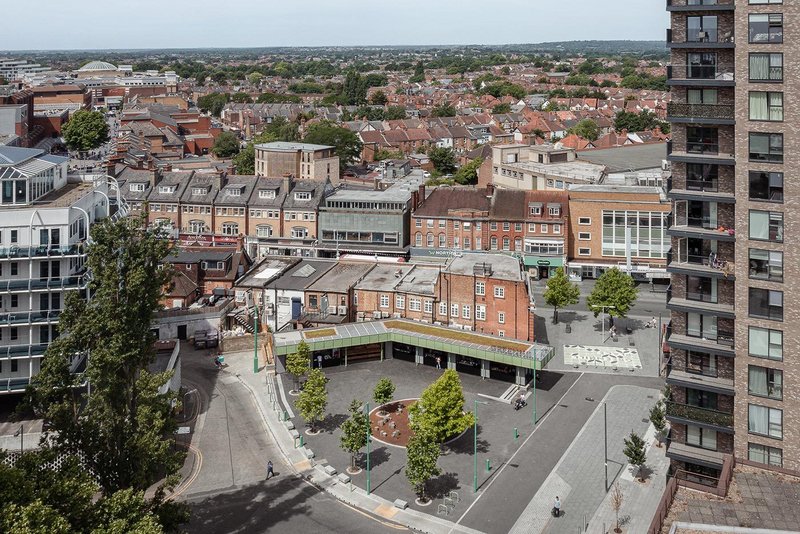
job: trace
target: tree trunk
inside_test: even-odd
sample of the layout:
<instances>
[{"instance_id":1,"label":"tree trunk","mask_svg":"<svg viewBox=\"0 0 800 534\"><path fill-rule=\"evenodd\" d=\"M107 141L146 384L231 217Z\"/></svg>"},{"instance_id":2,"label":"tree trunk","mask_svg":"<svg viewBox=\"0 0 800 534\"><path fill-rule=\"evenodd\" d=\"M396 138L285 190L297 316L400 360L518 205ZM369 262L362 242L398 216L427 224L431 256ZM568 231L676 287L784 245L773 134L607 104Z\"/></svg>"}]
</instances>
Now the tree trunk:
<instances>
[{"instance_id":1,"label":"tree trunk","mask_svg":"<svg viewBox=\"0 0 800 534\"><path fill-rule=\"evenodd\" d=\"M558 324L558 311L557 307L554 307L553 323L556 324Z\"/></svg>"}]
</instances>

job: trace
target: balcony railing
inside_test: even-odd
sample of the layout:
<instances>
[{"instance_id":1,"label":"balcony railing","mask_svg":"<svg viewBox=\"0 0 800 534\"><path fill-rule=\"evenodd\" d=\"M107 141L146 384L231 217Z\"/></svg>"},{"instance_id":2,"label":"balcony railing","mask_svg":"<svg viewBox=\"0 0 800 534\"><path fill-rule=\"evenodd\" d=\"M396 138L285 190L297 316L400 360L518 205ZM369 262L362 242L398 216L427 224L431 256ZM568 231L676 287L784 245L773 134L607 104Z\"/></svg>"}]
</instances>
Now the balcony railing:
<instances>
[{"instance_id":1,"label":"balcony railing","mask_svg":"<svg viewBox=\"0 0 800 534\"><path fill-rule=\"evenodd\" d=\"M18 358L28 356L39 356L43 355L48 345L46 344L36 344L32 345L20 345L4 346L0 347L0 360L7 358Z\"/></svg>"},{"instance_id":2,"label":"balcony railing","mask_svg":"<svg viewBox=\"0 0 800 534\"><path fill-rule=\"evenodd\" d=\"M733 6L735 0L667 0L666 3L667 7L690 7L700 9L704 7L729 6Z\"/></svg>"},{"instance_id":3,"label":"balcony railing","mask_svg":"<svg viewBox=\"0 0 800 534\"><path fill-rule=\"evenodd\" d=\"M69 276L71 277L43 279L0 280L0 291L21 291L44 290L75 289L84 287L86 283L86 276Z\"/></svg>"},{"instance_id":4,"label":"balcony railing","mask_svg":"<svg viewBox=\"0 0 800 534\"><path fill-rule=\"evenodd\" d=\"M667 67L667 80L695 80L699 82L706 81L734 82L735 78L735 70L733 66L721 65L671 65Z\"/></svg>"},{"instance_id":5,"label":"balcony railing","mask_svg":"<svg viewBox=\"0 0 800 534\"><path fill-rule=\"evenodd\" d=\"M27 324L44 323L57 321L60 314L60 310L54 310L50 311L41 311L14 313L8 313L0 314L0 326L11 326Z\"/></svg>"},{"instance_id":6,"label":"balcony railing","mask_svg":"<svg viewBox=\"0 0 800 534\"><path fill-rule=\"evenodd\" d=\"M687 328L686 337L702 339L710 341L716 341L718 344L733 347L734 343L734 333L729 331L719 330L715 332L702 332Z\"/></svg>"},{"instance_id":7,"label":"balcony railing","mask_svg":"<svg viewBox=\"0 0 800 534\"><path fill-rule=\"evenodd\" d=\"M670 102L667 106L668 117L681 118L718 119L733 120L735 117L733 105L721 104L694 104L675 102Z\"/></svg>"},{"instance_id":8,"label":"balcony railing","mask_svg":"<svg viewBox=\"0 0 800 534\"><path fill-rule=\"evenodd\" d=\"M715 254L699 255L682 253L672 254L669 259L677 263L682 263L703 266L720 271L733 273L734 267L734 262L730 261Z\"/></svg>"},{"instance_id":9,"label":"balcony railing","mask_svg":"<svg viewBox=\"0 0 800 534\"><path fill-rule=\"evenodd\" d=\"M75 255L80 255L86 252L82 244L74 244L69 246L49 246L27 247L0 247L0 259L36 258L39 257L61 257Z\"/></svg>"},{"instance_id":10,"label":"balcony railing","mask_svg":"<svg viewBox=\"0 0 800 534\"><path fill-rule=\"evenodd\" d=\"M716 410L685 404L668 401L666 404L666 415L725 428L733 428L733 414Z\"/></svg>"}]
</instances>

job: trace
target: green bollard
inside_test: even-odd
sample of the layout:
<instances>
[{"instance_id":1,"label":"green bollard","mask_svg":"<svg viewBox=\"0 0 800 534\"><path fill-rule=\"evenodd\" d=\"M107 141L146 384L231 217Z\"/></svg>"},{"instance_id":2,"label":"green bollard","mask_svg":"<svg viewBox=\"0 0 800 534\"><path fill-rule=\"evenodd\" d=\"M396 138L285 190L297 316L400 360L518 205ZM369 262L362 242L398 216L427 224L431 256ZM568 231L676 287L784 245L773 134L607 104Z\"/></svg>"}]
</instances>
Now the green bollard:
<instances>
[{"instance_id":1,"label":"green bollard","mask_svg":"<svg viewBox=\"0 0 800 534\"><path fill-rule=\"evenodd\" d=\"M515 441L518 440L519 436L518 428L515 427L514 430L514 437Z\"/></svg>"},{"instance_id":2,"label":"green bollard","mask_svg":"<svg viewBox=\"0 0 800 534\"><path fill-rule=\"evenodd\" d=\"M303 447L304 445L304 436L302 435L300 435L300 447Z\"/></svg>"},{"instance_id":3,"label":"green bollard","mask_svg":"<svg viewBox=\"0 0 800 534\"><path fill-rule=\"evenodd\" d=\"M288 413L289 412L285 411L283 413L283 421L288 421L289 417L288 418Z\"/></svg>"},{"instance_id":4,"label":"green bollard","mask_svg":"<svg viewBox=\"0 0 800 534\"><path fill-rule=\"evenodd\" d=\"M490 472L491 468L490 460L488 458L486 461L486 471L489 472Z\"/></svg>"}]
</instances>

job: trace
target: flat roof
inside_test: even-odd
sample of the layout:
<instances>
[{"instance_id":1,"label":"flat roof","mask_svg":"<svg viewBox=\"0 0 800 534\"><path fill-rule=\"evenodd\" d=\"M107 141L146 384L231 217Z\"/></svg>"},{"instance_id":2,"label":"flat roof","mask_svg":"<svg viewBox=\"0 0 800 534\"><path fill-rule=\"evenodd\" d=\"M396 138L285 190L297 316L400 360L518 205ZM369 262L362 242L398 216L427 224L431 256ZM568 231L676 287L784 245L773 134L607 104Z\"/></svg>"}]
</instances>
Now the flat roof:
<instances>
[{"instance_id":1,"label":"flat roof","mask_svg":"<svg viewBox=\"0 0 800 534\"><path fill-rule=\"evenodd\" d=\"M274 334L275 353L280 356L295 352L300 342L305 341L313 351L356 346L367 344L392 341L496 362L528 368L542 369L554 354L552 346L476 333L403 319L387 319L387 320L324 326L319 328L298 330Z\"/></svg>"},{"instance_id":2,"label":"flat roof","mask_svg":"<svg viewBox=\"0 0 800 534\"><path fill-rule=\"evenodd\" d=\"M453 257L446 267L447 272L455 274L472 276L474 272L474 268L483 264L491 266L492 274L492 278L514 281L523 281L519 259L510 255L499 253L493 254L484 252L479 254L471 253L462 253L462 255Z\"/></svg>"},{"instance_id":3,"label":"flat roof","mask_svg":"<svg viewBox=\"0 0 800 534\"><path fill-rule=\"evenodd\" d=\"M289 268L300 261L297 257L269 257L269 255L252 268L240 279L234 284L238 287L263 287L272 280L279 276Z\"/></svg>"},{"instance_id":4,"label":"flat roof","mask_svg":"<svg viewBox=\"0 0 800 534\"><path fill-rule=\"evenodd\" d=\"M408 264L392 264L378 264L356 285L356 289L371 291L392 291L399 285L403 277L409 273L415 266Z\"/></svg>"},{"instance_id":5,"label":"flat roof","mask_svg":"<svg viewBox=\"0 0 800 534\"><path fill-rule=\"evenodd\" d=\"M94 184L89 182L81 182L79 183L69 183L62 187L49 193L43 197L27 205L16 206L22 208L32 207L37 208L47 207L58 208L69 207L76 203L79 199L93 191L95 188ZM3 206L3 208L14 208L15 206Z\"/></svg>"},{"instance_id":6,"label":"flat roof","mask_svg":"<svg viewBox=\"0 0 800 534\"><path fill-rule=\"evenodd\" d=\"M343 262L338 262L333 268L328 271L307 288L308 291L316 291L338 293L345 293L373 268L375 264L360 262L347 263Z\"/></svg>"},{"instance_id":7,"label":"flat roof","mask_svg":"<svg viewBox=\"0 0 800 534\"><path fill-rule=\"evenodd\" d=\"M439 269L434 267L414 265L414 267L400 282L396 287L396 291L407 293L427 295L433 295L435 286L439 275Z\"/></svg>"},{"instance_id":8,"label":"flat roof","mask_svg":"<svg viewBox=\"0 0 800 534\"><path fill-rule=\"evenodd\" d=\"M280 141L275 141L277 142L263 143L255 145L256 148L265 150L291 152L302 151L315 151L336 148L332 146L307 143L286 142Z\"/></svg>"},{"instance_id":9,"label":"flat roof","mask_svg":"<svg viewBox=\"0 0 800 534\"><path fill-rule=\"evenodd\" d=\"M597 181L602 177L605 170L604 166L585 161L576 160L571 162L547 163L540 163L531 161L527 161L501 164L508 167L521 169L532 173L557 176L587 180L588 181Z\"/></svg>"},{"instance_id":10,"label":"flat roof","mask_svg":"<svg viewBox=\"0 0 800 534\"><path fill-rule=\"evenodd\" d=\"M628 172L645 169L660 168L662 160L667 159L666 143L648 143L641 144L583 151L577 153L578 160L604 165L608 173Z\"/></svg>"},{"instance_id":11,"label":"flat roof","mask_svg":"<svg viewBox=\"0 0 800 534\"><path fill-rule=\"evenodd\" d=\"M316 281L331 268L336 265L335 261L313 260L309 260L303 259L280 276L274 279L264 287L281 290L304 290Z\"/></svg>"}]
</instances>

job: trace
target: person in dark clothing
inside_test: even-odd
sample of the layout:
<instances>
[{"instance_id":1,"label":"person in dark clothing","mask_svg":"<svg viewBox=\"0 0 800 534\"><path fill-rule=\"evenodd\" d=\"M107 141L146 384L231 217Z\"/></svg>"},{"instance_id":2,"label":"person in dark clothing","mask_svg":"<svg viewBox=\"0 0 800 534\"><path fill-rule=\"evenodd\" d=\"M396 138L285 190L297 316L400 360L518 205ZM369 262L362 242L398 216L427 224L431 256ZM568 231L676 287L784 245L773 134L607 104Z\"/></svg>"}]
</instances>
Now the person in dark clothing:
<instances>
[{"instance_id":1,"label":"person in dark clothing","mask_svg":"<svg viewBox=\"0 0 800 534\"><path fill-rule=\"evenodd\" d=\"M268 479L275 476L272 463L270 459L267 465L267 479Z\"/></svg>"}]
</instances>

